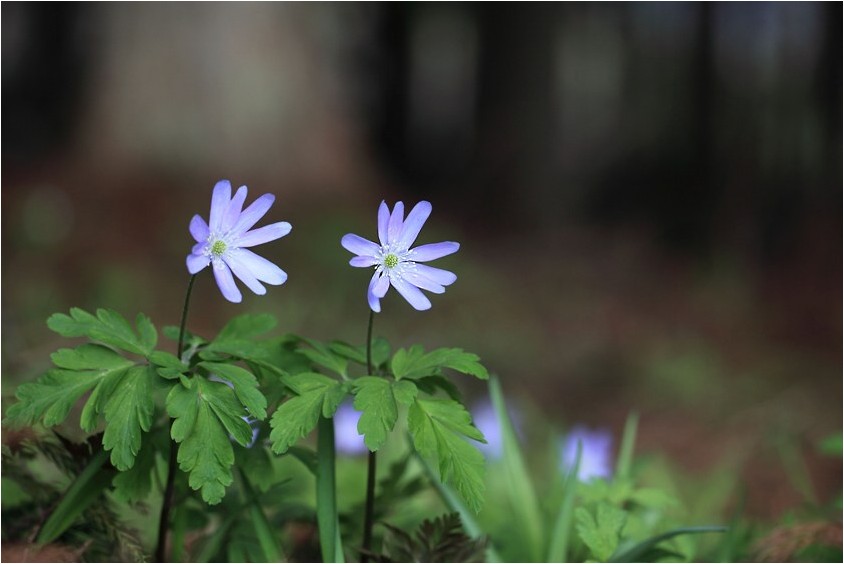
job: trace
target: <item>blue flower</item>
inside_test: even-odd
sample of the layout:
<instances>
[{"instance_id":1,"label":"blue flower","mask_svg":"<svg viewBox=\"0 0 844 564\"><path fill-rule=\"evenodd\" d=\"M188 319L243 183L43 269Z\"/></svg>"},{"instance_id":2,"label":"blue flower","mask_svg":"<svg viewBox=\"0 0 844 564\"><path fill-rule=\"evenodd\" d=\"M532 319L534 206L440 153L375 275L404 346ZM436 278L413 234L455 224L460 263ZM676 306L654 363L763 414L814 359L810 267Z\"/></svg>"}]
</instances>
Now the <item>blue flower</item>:
<instances>
[{"instance_id":1,"label":"blue flower","mask_svg":"<svg viewBox=\"0 0 844 564\"><path fill-rule=\"evenodd\" d=\"M581 481L588 481L595 478L609 479L612 475L612 465L613 461L612 446L613 441L611 432L604 430L591 430L583 426L578 425L573 428L564 439L561 458L562 467L567 470L571 470L575 464L578 444L582 445L581 458L577 478Z\"/></svg>"},{"instance_id":2,"label":"blue flower","mask_svg":"<svg viewBox=\"0 0 844 564\"><path fill-rule=\"evenodd\" d=\"M380 299L384 297L391 285L417 310L428 310L432 304L421 290L439 294L445 292L445 287L453 283L457 277L452 272L420 264L446 256L457 251L460 245L455 242L445 242L423 245L410 250L433 207L426 201L420 201L404 219L404 204L397 201L391 213L386 203L382 201L378 213L378 233L380 245L354 234L347 234L340 240L343 247L357 256L350 260L351 267L376 267L368 288L367 295L370 308L375 312L380 312Z\"/></svg>"},{"instance_id":3,"label":"blue flower","mask_svg":"<svg viewBox=\"0 0 844 564\"><path fill-rule=\"evenodd\" d=\"M275 199L272 194L264 194L244 210L242 209L247 195L247 186L242 186L231 197L231 183L227 180L221 180L215 185L212 196L209 223L205 222L201 216L195 214L190 223L189 230L196 242L186 260L188 271L195 275L211 263L216 281L223 295L227 300L237 303L242 299L241 293L234 281L232 272L251 290L258 295L266 294L266 288L261 284L280 285L286 281L288 275L275 264L252 252L247 248L278 239L288 234L292 228L288 222L279 222L249 231L268 211Z\"/></svg>"},{"instance_id":4,"label":"blue flower","mask_svg":"<svg viewBox=\"0 0 844 564\"><path fill-rule=\"evenodd\" d=\"M357 427L361 414L360 412L355 410L350 401L345 401L339 406L333 417L335 425L335 440L336 450L341 453L353 456L365 454L369 452L364 442L364 437L358 432Z\"/></svg>"}]
</instances>

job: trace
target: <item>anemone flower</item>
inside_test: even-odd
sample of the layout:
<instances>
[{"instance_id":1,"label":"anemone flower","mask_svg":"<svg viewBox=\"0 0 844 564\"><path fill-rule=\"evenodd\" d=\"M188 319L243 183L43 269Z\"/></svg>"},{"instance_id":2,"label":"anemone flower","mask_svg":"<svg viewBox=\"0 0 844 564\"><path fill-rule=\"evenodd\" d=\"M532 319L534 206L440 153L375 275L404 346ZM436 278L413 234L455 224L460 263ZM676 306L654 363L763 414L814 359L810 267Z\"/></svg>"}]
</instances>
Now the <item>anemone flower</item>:
<instances>
[{"instance_id":1,"label":"anemone flower","mask_svg":"<svg viewBox=\"0 0 844 564\"><path fill-rule=\"evenodd\" d=\"M217 284L226 300L237 303L241 301L242 295L234 281L232 273L257 295L266 294L266 288L261 284L280 285L286 281L288 275L275 264L247 249L288 235L292 228L289 222L277 222L254 230L250 230L268 211L275 199L271 194L263 194L244 210L242 209L247 195L247 186L242 186L231 197L231 183L227 180L221 180L214 186L208 223L198 214L191 219L189 230L196 242L186 260L188 271L195 275L211 263Z\"/></svg>"},{"instance_id":2,"label":"anemone flower","mask_svg":"<svg viewBox=\"0 0 844 564\"><path fill-rule=\"evenodd\" d=\"M343 247L357 256L350 260L350 266L375 269L367 291L367 297L370 308L375 312L380 312L380 299L384 297L391 285L416 310L428 310L432 303L421 290L438 294L445 293L445 287L453 283L457 277L452 272L421 264L456 252L460 245L455 242L443 242L423 245L410 249L431 212L433 206L425 200L415 205L405 220L403 202L397 202L391 213L386 203L382 201L378 211L378 244L354 234L347 234L340 240Z\"/></svg>"}]
</instances>

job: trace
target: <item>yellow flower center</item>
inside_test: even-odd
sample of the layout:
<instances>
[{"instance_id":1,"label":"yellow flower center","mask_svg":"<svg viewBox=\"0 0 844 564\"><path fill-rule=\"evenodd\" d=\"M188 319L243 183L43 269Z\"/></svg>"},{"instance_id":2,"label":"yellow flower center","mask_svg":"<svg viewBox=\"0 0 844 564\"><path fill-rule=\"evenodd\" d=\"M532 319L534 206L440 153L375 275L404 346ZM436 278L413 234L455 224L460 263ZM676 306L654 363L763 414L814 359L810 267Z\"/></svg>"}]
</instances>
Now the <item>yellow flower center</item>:
<instances>
[{"instance_id":1,"label":"yellow flower center","mask_svg":"<svg viewBox=\"0 0 844 564\"><path fill-rule=\"evenodd\" d=\"M391 269L395 267L399 263L399 259L396 255L391 253L387 255L384 259L384 264L387 268Z\"/></svg>"},{"instance_id":2,"label":"yellow flower center","mask_svg":"<svg viewBox=\"0 0 844 564\"><path fill-rule=\"evenodd\" d=\"M226 250L227 246L225 242L221 240L216 240L213 244L211 248L211 254L217 257L221 256Z\"/></svg>"}]
</instances>

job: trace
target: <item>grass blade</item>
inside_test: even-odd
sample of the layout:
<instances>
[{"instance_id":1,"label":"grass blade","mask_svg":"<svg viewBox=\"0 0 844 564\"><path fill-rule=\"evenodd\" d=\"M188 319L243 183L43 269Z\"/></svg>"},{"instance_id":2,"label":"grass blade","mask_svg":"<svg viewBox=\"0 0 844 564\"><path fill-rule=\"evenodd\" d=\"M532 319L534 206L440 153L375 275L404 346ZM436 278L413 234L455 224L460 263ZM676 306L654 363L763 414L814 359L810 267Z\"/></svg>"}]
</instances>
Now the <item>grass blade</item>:
<instances>
[{"instance_id":1,"label":"grass blade","mask_svg":"<svg viewBox=\"0 0 844 564\"><path fill-rule=\"evenodd\" d=\"M633 412L627 418L623 432L616 468L616 477L619 479L626 479L630 477L634 450L636 439L639 417L637 413Z\"/></svg>"},{"instance_id":2,"label":"grass blade","mask_svg":"<svg viewBox=\"0 0 844 564\"><path fill-rule=\"evenodd\" d=\"M316 481L317 493L317 519L321 551L324 562L344 562L344 556L339 531L339 520L336 504L335 454L334 421L330 418L326 418L320 415L318 426L317 463Z\"/></svg>"},{"instance_id":3,"label":"grass blade","mask_svg":"<svg viewBox=\"0 0 844 564\"><path fill-rule=\"evenodd\" d=\"M548 551L547 562L566 562L568 543L571 527L575 499L579 481L578 476L582 454L582 442L578 441L574 465L566 476L563 489L563 497L558 515L553 529Z\"/></svg>"},{"instance_id":4,"label":"grass blade","mask_svg":"<svg viewBox=\"0 0 844 564\"><path fill-rule=\"evenodd\" d=\"M504 463L511 487L509 494L515 522L514 527L517 531L523 544L522 552L529 561L537 562L542 560L544 549L543 533L545 528L534 488L526 467L512 422L508 413L499 381L494 375L489 381L491 399L496 412L501 431Z\"/></svg>"},{"instance_id":5,"label":"grass blade","mask_svg":"<svg viewBox=\"0 0 844 564\"><path fill-rule=\"evenodd\" d=\"M96 501L110 484L115 471L110 465L104 466L108 458L108 454L105 450L101 450L92 457L89 463L68 489L55 509L39 531L36 540L37 544L44 544L52 542L62 535L75 522L78 517Z\"/></svg>"},{"instance_id":6,"label":"grass blade","mask_svg":"<svg viewBox=\"0 0 844 564\"><path fill-rule=\"evenodd\" d=\"M657 545L676 536L687 534L696 534L716 532L725 532L729 529L724 526L699 526L695 527L690 527L678 528L650 538L621 553L613 555L608 562L641 562L643 558L647 556L650 551L656 549Z\"/></svg>"},{"instance_id":7,"label":"grass blade","mask_svg":"<svg viewBox=\"0 0 844 564\"><path fill-rule=\"evenodd\" d=\"M278 562L282 561L282 556L271 527L259 502L255 491L242 469L240 469L240 475L248 503L249 512L255 532L264 555L266 562Z\"/></svg>"}]
</instances>

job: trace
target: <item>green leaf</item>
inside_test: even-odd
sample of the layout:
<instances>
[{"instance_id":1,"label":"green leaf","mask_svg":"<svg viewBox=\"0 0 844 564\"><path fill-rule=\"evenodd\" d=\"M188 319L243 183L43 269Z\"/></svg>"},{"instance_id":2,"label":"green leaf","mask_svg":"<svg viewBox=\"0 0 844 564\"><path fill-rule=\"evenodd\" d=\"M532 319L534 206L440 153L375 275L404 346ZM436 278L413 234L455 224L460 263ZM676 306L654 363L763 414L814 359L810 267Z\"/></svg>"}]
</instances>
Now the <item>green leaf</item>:
<instances>
[{"instance_id":1,"label":"green leaf","mask_svg":"<svg viewBox=\"0 0 844 564\"><path fill-rule=\"evenodd\" d=\"M601 562L607 562L617 548L623 528L627 519L627 512L607 503L601 503L597 505L595 516L582 506L575 510L576 527L578 534L595 559Z\"/></svg>"},{"instance_id":2,"label":"green leaf","mask_svg":"<svg viewBox=\"0 0 844 564\"><path fill-rule=\"evenodd\" d=\"M485 367L479 363L479 357L474 354L465 352L458 348L440 348L426 354L421 346L415 345L408 349L399 349L393 356L391 365L393 373L396 379L406 378L411 380L440 374L443 368L449 368L465 374L473 375L481 379L488 379L488 373Z\"/></svg>"},{"instance_id":3,"label":"green leaf","mask_svg":"<svg viewBox=\"0 0 844 564\"><path fill-rule=\"evenodd\" d=\"M366 376L354 380L355 394L354 407L362 413L357 426L358 431L364 435L364 442L369 449L374 452L378 450L386 440L389 433L394 428L398 415L398 402L407 405L412 404L418 392L417 388L412 382L406 381L397 382L373 376Z\"/></svg>"},{"instance_id":4,"label":"green leaf","mask_svg":"<svg viewBox=\"0 0 844 564\"><path fill-rule=\"evenodd\" d=\"M819 449L821 453L831 456L835 456L842 457L842 434L841 432L825 437L819 444Z\"/></svg>"},{"instance_id":5,"label":"green leaf","mask_svg":"<svg viewBox=\"0 0 844 564\"><path fill-rule=\"evenodd\" d=\"M171 429L171 437L180 444L177 459L181 470L190 473L189 484L193 490L201 490L203 499L210 504L216 504L224 497L226 487L232 483L231 467L234 461L234 454L229 434L242 446L248 444L252 436L251 427L241 418L246 412L231 389L224 384L194 377L190 388L178 385L174 386L167 397L167 411L174 420Z\"/></svg>"},{"instance_id":6,"label":"green leaf","mask_svg":"<svg viewBox=\"0 0 844 564\"><path fill-rule=\"evenodd\" d=\"M200 366L226 380L232 383L236 395L252 416L263 421L266 417L267 400L259 390L257 379L248 371L240 367L229 364L208 362L201 362Z\"/></svg>"},{"instance_id":7,"label":"green leaf","mask_svg":"<svg viewBox=\"0 0 844 564\"><path fill-rule=\"evenodd\" d=\"M686 527L674 529L665 533L652 537L619 554L614 554L609 562L634 562L655 561L650 559L645 559L658 545L664 541L680 535L696 534L718 532L725 532L729 529L724 526L700 526L696 527Z\"/></svg>"},{"instance_id":8,"label":"green leaf","mask_svg":"<svg viewBox=\"0 0 844 564\"><path fill-rule=\"evenodd\" d=\"M154 348L157 337L154 327L146 316L138 315L137 326L141 336L137 336L128 321L117 312L107 309L97 309L97 317L79 308L71 308L70 315L62 314L54 314L47 320L47 324L50 329L66 337L77 337L86 336L93 340L130 352L148 357Z\"/></svg>"},{"instance_id":9,"label":"green leaf","mask_svg":"<svg viewBox=\"0 0 844 564\"><path fill-rule=\"evenodd\" d=\"M306 342L312 348L300 348L296 351L305 356L315 364L322 366L338 374L345 378L347 374L348 360L332 351L329 346L314 340L303 338L302 341Z\"/></svg>"},{"instance_id":10,"label":"green leaf","mask_svg":"<svg viewBox=\"0 0 844 564\"><path fill-rule=\"evenodd\" d=\"M177 379L180 374L187 374L189 371L189 366L182 362L173 354L163 351L155 351L149 355L149 361L158 367L157 371L160 376L167 379Z\"/></svg>"},{"instance_id":11,"label":"green leaf","mask_svg":"<svg viewBox=\"0 0 844 564\"><path fill-rule=\"evenodd\" d=\"M108 456L105 451L101 451L93 456L86 467L73 482L43 525L37 535L36 542L43 545L52 542L60 537L67 529L71 527L78 517L96 501L108 486L114 470L104 464Z\"/></svg>"},{"instance_id":12,"label":"green leaf","mask_svg":"<svg viewBox=\"0 0 844 564\"><path fill-rule=\"evenodd\" d=\"M618 457L615 475L620 479L626 479L630 477L634 450L638 425L638 414L634 412L629 414L624 427L621 444Z\"/></svg>"},{"instance_id":13,"label":"green leaf","mask_svg":"<svg viewBox=\"0 0 844 564\"><path fill-rule=\"evenodd\" d=\"M151 366L133 366L124 372L122 378L114 387L104 407L104 415L106 422L105 432L103 438L103 449L111 451L111 462L120 471L131 469L141 446L143 432L149 431L153 420L154 406L152 391L155 372Z\"/></svg>"},{"instance_id":14,"label":"green leaf","mask_svg":"<svg viewBox=\"0 0 844 564\"><path fill-rule=\"evenodd\" d=\"M578 487L578 481L577 476L579 472L582 456L582 443L578 442L574 462L567 474L563 486L563 494L556 520L553 528L548 550L547 562L568 562L568 549L571 523L574 509L574 502Z\"/></svg>"},{"instance_id":15,"label":"green leaf","mask_svg":"<svg viewBox=\"0 0 844 564\"><path fill-rule=\"evenodd\" d=\"M484 465L484 458L477 449L464 440L463 435L485 443L483 436L471 423L471 417L462 405L452 400L442 399L421 399L417 397L410 407L408 414L408 426L416 449L425 457L437 461L440 475L442 481L453 485L461 496L474 511L478 512L483 502L484 483L483 479Z\"/></svg>"},{"instance_id":16,"label":"green leaf","mask_svg":"<svg viewBox=\"0 0 844 564\"><path fill-rule=\"evenodd\" d=\"M332 417L339 404L348 392L348 384L339 382L326 376L316 373L302 373L286 377L285 384L297 394L279 407L273 415L270 424L272 428L270 436L273 451L278 454L284 453L301 438L308 434L315 428L320 414L328 418Z\"/></svg>"},{"instance_id":17,"label":"green leaf","mask_svg":"<svg viewBox=\"0 0 844 564\"><path fill-rule=\"evenodd\" d=\"M16 396L20 401L7 410L6 422L14 426L31 425L40 420L48 427L63 422L78 399L89 390L95 389L82 411L81 427L91 433L97 425L97 417L115 384L133 363L112 350L98 345L88 344L72 349L61 349L52 355L53 361L60 368L49 371L33 382L23 384L16 390Z\"/></svg>"},{"instance_id":18,"label":"green leaf","mask_svg":"<svg viewBox=\"0 0 844 564\"><path fill-rule=\"evenodd\" d=\"M265 333L271 330L276 326L277 322L273 315L266 313L260 314L243 314L234 318L222 328L215 340L216 341L251 339L257 336Z\"/></svg>"},{"instance_id":19,"label":"green leaf","mask_svg":"<svg viewBox=\"0 0 844 564\"><path fill-rule=\"evenodd\" d=\"M233 339L231 340L213 341L206 346L199 354L202 359L215 361L225 359L226 356L231 356L239 359L248 360L261 360L265 359L269 356L269 352L262 343L247 339Z\"/></svg>"},{"instance_id":20,"label":"green leaf","mask_svg":"<svg viewBox=\"0 0 844 564\"><path fill-rule=\"evenodd\" d=\"M330 352L355 362L362 365L366 365L366 356L365 347L355 347L347 343L340 341L332 341L328 346Z\"/></svg>"},{"instance_id":21,"label":"green leaf","mask_svg":"<svg viewBox=\"0 0 844 564\"><path fill-rule=\"evenodd\" d=\"M151 491L151 475L156 459L156 446L149 440L145 440L135 458L135 462L131 469L117 473L112 482L115 488L114 493L117 498L125 502L137 502L145 500Z\"/></svg>"},{"instance_id":22,"label":"green leaf","mask_svg":"<svg viewBox=\"0 0 844 564\"><path fill-rule=\"evenodd\" d=\"M538 498L506 404L499 380L493 376L489 386L490 398L496 413L501 434L503 460L507 478L510 484L507 493L513 512L513 524L512 533L516 543L526 554L525 560L538 562L542 560L546 544L545 533L547 529L545 525Z\"/></svg>"}]
</instances>

